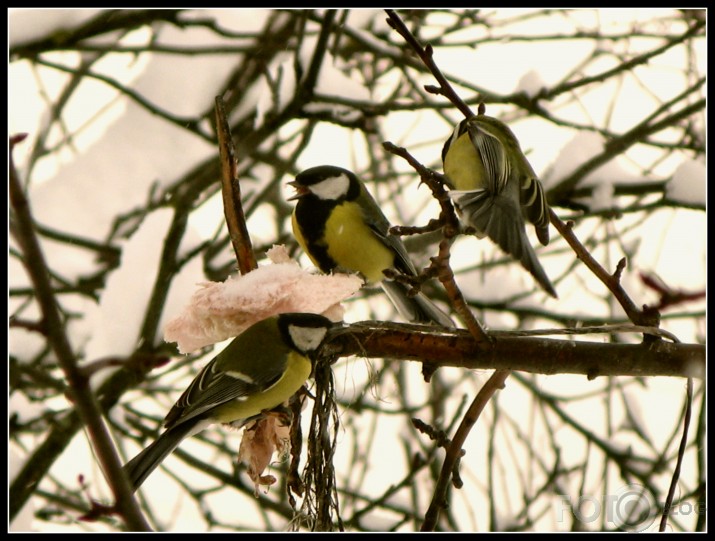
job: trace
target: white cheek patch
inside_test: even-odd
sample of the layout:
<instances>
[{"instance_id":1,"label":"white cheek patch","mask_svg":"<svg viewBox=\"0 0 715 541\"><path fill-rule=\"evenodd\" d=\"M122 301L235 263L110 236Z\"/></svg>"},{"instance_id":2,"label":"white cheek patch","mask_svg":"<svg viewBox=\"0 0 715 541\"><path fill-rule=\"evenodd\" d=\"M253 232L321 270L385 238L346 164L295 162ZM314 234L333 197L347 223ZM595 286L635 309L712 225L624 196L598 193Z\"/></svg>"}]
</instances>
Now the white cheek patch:
<instances>
[{"instance_id":1,"label":"white cheek patch","mask_svg":"<svg viewBox=\"0 0 715 541\"><path fill-rule=\"evenodd\" d=\"M327 333L327 328L323 327L301 327L293 325L289 325L288 330L292 340L297 349L302 352L312 351L318 348Z\"/></svg>"},{"instance_id":2,"label":"white cheek patch","mask_svg":"<svg viewBox=\"0 0 715 541\"><path fill-rule=\"evenodd\" d=\"M339 176L331 177L314 184L309 187L310 191L322 200L336 200L343 197L347 194L350 182L348 176L344 174L340 174Z\"/></svg>"}]
</instances>

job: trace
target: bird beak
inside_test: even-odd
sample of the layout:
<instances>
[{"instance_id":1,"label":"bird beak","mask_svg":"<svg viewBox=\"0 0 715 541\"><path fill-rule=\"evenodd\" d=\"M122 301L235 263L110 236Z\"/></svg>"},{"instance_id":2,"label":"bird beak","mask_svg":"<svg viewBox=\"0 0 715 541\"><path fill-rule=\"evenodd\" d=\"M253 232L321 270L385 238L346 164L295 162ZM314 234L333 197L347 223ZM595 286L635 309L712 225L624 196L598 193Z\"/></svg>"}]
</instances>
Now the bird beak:
<instances>
[{"instance_id":1,"label":"bird beak","mask_svg":"<svg viewBox=\"0 0 715 541\"><path fill-rule=\"evenodd\" d=\"M295 195L287 199L288 201L292 201L300 198L310 193L309 189L301 185L296 181L286 183L297 191Z\"/></svg>"}]
</instances>

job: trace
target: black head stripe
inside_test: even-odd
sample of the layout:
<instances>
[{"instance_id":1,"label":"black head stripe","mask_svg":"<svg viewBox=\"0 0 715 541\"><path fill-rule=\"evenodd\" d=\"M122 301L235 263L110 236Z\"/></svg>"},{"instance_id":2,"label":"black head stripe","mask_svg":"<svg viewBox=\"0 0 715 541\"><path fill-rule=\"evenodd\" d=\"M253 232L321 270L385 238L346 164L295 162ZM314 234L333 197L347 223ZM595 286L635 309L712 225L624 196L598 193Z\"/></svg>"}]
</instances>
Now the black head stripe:
<instances>
[{"instance_id":1,"label":"black head stripe","mask_svg":"<svg viewBox=\"0 0 715 541\"><path fill-rule=\"evenodd\" d=\"M322 272L329 273L337 264L328 254L326 245L323 241L326 222L334 207L339 203L335 201L321 200L313 194L308 194L299 200L295 208L295 216L298 226L307 246L308 251Z\"/></svg>"},{"instance_id":2,"label":"black head stripe","mask_svg":"<svg viewBox=\"0 0 715 541\"><path fill-rule=\"evenodd\" d=\"M298 174L294 179L301 185L306 186L310 186L331 177L336 177L344 174L350 177L353 176L351 172L345 169L335 166L323 165L306 169Z\"/></svg>"}]
</instances>

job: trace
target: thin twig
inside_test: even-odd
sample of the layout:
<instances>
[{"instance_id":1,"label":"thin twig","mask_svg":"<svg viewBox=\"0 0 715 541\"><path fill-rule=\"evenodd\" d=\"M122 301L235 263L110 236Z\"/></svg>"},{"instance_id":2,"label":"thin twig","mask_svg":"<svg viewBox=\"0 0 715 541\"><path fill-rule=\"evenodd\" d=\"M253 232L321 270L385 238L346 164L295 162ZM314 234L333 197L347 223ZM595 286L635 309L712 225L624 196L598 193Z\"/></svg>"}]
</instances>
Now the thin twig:
<instances>
[{"instance_id":1,"label":"thin twig","mask_svg":"<svg viewBox=\"0 0 715 541\"><path fill-rule=\"evenodd\" d=\"M664 532L667 526L668 519L672 505L676 488L678 484L682 465L684 458L687 445L688 434L692 413L693 387L693 378L687 378L686 402L683 423L683 431L679 447L676 465L672 477L662 514L659 529L660 532Z\"/></svg>"},{"instance_id":2,"label":"thin twig","mask_svg":"<svg viewBox=\"0 0 715 541\"><path fill-rule=\"evenodd\" d=\"M439 220L443 224L442 229L444 238L440 243L438 256L431 258L432 264L426 275L436 275L445 288L454 309L458 313L479 346L484 349L488 349L490 343L488 335L469 309L459 287L456 283L453 271L449 265L450 251L451 244L460 231L459 220L445 188L443 176L425 167L420 163L404 148L396 146L388 141L382 144L387 151L404 159L418 172L422 181L428 186L441 208Z\"/></svg>"},{"instance_id":3,"label":"thin twig","mask_svg":"<svg viewBox=\"0 0 715 541\"><path fill-rule=\"evenodd\" d=\"M435 487L431 503L425 515L425 519L421 527L421 531L434 531L441 511L447 504L447 492L456 464L462 455L462 447L472 428L476 423L484 408L496 391L503 388L506 380L511 373L511 370L496 370L480 390L462 420L447 451L440 475Z\"/></svg>"},{"instance_id":4,"label":"thin twig","mask_svg":"<svg viewBox=\"0 0 715 541\"><path fill-rule=\"evenodd\" d=\"M433 57L433 50L430 44L423 47L406 26L400 17L392 10L387 8L386 12L388 16L387 23L398 32L418 55L424 64L430 71L439 83L440 87L425 86L425 90L431 93L445 96L453 104L468 118L474 115L469 107L454 90L435 63Z\"/></svg>"},{"instance_id":5,"label":"thin twig","mask_svg":"<svg viewBox=\"0 0 715 541\"><path fill-rule=\"evenodd\" d=\"M621 259L614 274L610 274L602 267L577 238L573 230L573 222L563 223L553 210L549 209L551 222L571 247L577 256L611 292L622 307L631 321L636 325L647 327L658 327L660 320L660 313L656 310L644 305L643 310L639 309L623 288L620 282L620 276L625 266L625 258Z\"/></svg>"},{"instance_id":6,"label":"thin twig","mask_svg":"<svg viewBox=\"0 0 715 541\"><path fill-rule=\"evenodd\" d=\"M150 113L161 117L181 129L185 129L193 133L208 142L212 142L211 137L202 131L200 125L200 120L189 117L182 117L174 114L156 105L145 98L139 93L110 77L87 70L85 77L99 80L110 86L134 101ZM35 58L36 63L68 73L75 74L76 68L71 67L39 57Z\"/></svg>"}]
</instances>

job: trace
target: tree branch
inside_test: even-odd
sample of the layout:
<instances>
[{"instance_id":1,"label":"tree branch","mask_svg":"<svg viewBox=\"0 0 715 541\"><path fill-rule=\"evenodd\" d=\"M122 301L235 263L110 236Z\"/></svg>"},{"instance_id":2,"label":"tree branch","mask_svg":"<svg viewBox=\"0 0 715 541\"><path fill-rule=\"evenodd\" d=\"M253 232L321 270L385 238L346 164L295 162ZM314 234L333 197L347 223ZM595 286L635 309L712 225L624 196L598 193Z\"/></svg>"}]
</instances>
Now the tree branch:
<instances>
[{"instance_id":1,"label":"tree branch","mask_svg":"<svg viewBox=\"0 0 715 541\"><path fill-rule=\"evenodd\" d=\"M128 528L134 531L148 531L149 527L134 500L128 482L121 471L122 466L106 426L103 421L101 411L89 384L89 379L76 364L76 357L70 345L49 278L46 262L37 237L29 203L22 189L20 180L13 162L13 146L24 139L24 135L11 137L9 156L9 193L12 212L10 230L25 255L24 261L28 274L34 285L43 320L43 326L47 333L48 340L55 353L69 384L70 398L87 430L98 457L114 495L117 509L121 514Z\"/></svg>"},{"instance_id":2,"label":"tree branch","mask_svg":"<svg viewBox=\"0 0 715 541\"><path fill-rule=\"evenodd\" d=\"M335 331L324 346L328 352L343 356L355 355L370 358L383 358L389 360L407 360L433 364L438 367L450 366L471 369L507 369L547 375L566 374L580 374L592 379L601 376L658 376L703 378L705 373L705 346L698 344L675 344L660 340L651 343L625 344L550 339L525 336L520 332L490 331L489 336L493 339L492 348L486 351L481 349L468 331L460 329L437 331L428 326L381 322L359 322ZM599 331L604 334L613 334L614 330L608 326ZM632 332L643 333L643 327L634 327Z\"/></svg>"},{"instance_id":3,"label":"tree branch","mask_svg":"<svg viewBox=\"0 0 715 541\"><path fill-rule=\"evenodd\" d=\"M215 99L216 127L218 139L222 176L221 174L223 205L226 223L241 274L246 274L258 267L247 228L242 204L240 184L238 176L236 154L226 114L222 97L218 95Z\"/></svg>"}]
</instances>

